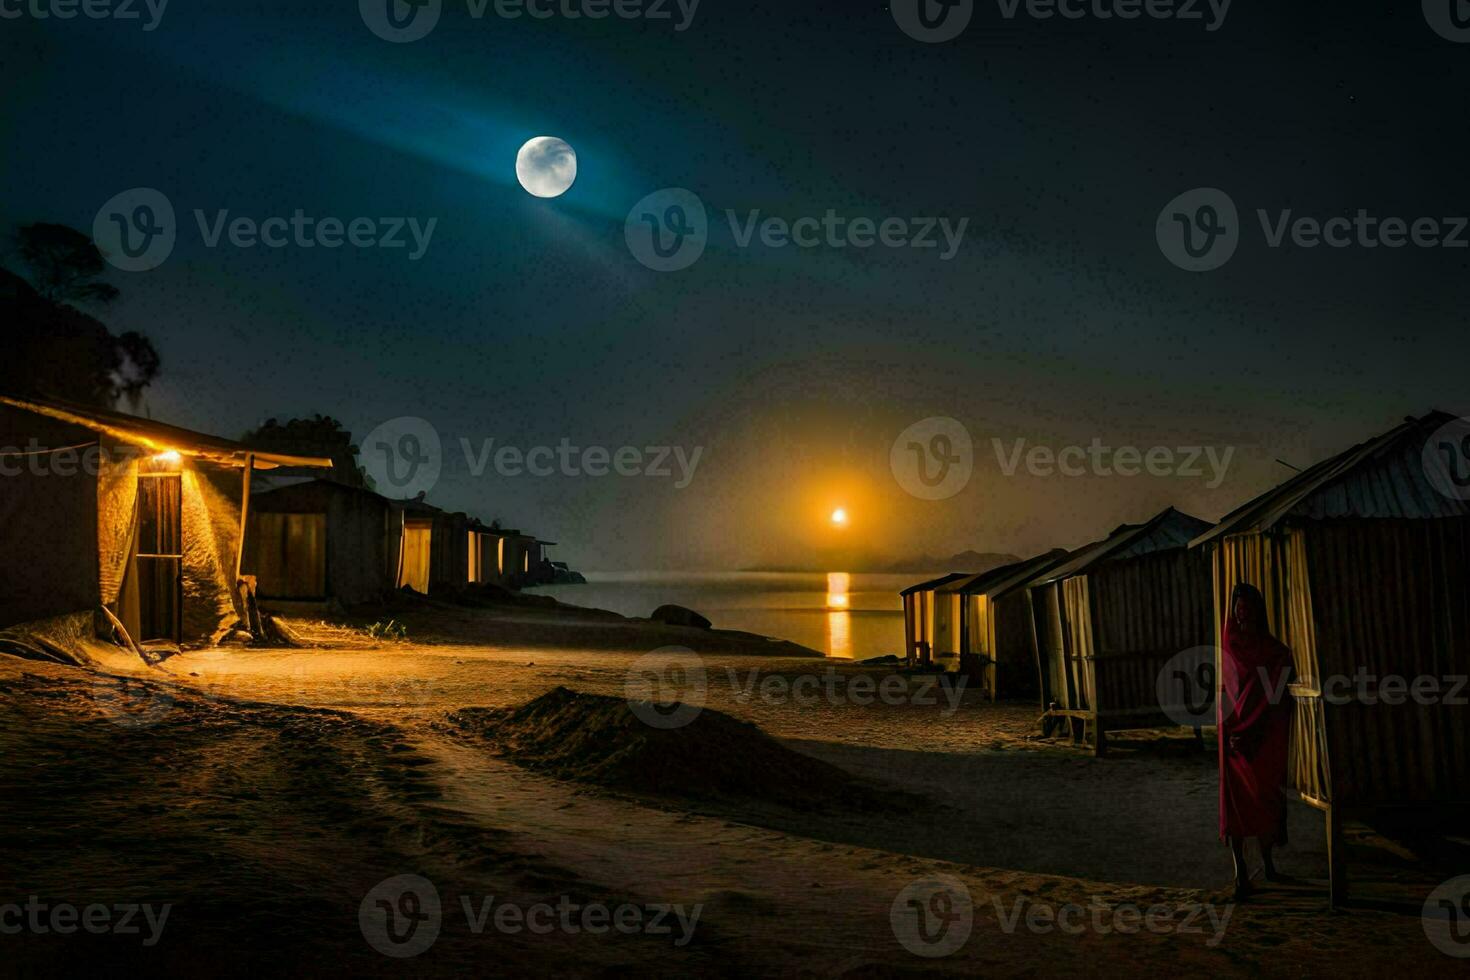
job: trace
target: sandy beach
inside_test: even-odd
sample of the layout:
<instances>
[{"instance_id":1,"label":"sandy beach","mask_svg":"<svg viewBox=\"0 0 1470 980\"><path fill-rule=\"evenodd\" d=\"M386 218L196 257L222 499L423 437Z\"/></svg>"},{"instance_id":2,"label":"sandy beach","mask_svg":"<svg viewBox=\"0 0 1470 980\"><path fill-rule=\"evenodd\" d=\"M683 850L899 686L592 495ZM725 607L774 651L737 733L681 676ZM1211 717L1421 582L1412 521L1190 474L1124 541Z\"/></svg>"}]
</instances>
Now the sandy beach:
<instances>
[{"instance_id":1,"label":"sandy beach","mask_svg":"<svg viewBox=\"0 0 1470 980\"><path fill-rule=\"evenodd\" d=\"M1106 760L1039 734L1032 706L985 703L919 675L890 680L891 703L873 694L894 669L796 656L768 641L611 619L603 613L520 605L411 612L408 642L371 641L353 628L296 620L288 625L311 646L293 649L218 648L183 653L156 669L109 676L1 657L0 789L7 800L5 893L71 903L171 903L172 910L155 945L141 937L32 935L8 944L22 973L83 964L100 952L122 967L176 976L214 967L225 949L230 972L288 962L326 973L389 974L404 965L372 948L359 925L360 906L379 882L409 873L432 881L442 901L442 925L433 946L411 961L415 972L437 976L484 966L585 976L639 974L863 976L926 972L1113 975L1198 969L1221 975L1376 975L1393 968L1432 969L1447 961L1425 938L1418 907L1443 874L1404 846L1356 826L1349 841L1362 906L1330 915L1325 907L1320 819L1296 806L1281 868L1303 880L1237 906L1228 902L1229 854L1215 839L1214 744L1165 734L1119 739ZM800 811L761 799L704 801L596 787L537 773L445 726L452 711L519 706L557 687L623 699L629 672L651 648L703 648L705 708L756 724L788 750L831 764L870 788L912 795L916 805L895 812ZM557 930L545 936L499 929L477 915L489 899L522 907L562 903L700 908L689 937ZM893 926L903 890L938 875L962 882L974 902L970 938L950 956L929 960L907 949ZM1088 921L1074 934L1050 918L1062 909ZM1159 931L1128 922L1153 907Z\"/></svg>"}]
</instances>

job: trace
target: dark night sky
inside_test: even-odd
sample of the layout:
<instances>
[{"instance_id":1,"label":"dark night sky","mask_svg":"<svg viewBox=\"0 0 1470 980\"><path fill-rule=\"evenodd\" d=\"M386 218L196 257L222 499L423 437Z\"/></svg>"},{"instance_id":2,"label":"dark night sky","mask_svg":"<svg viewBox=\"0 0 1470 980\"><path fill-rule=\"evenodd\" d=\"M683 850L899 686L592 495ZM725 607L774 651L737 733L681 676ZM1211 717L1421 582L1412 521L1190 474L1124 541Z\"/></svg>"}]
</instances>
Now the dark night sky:
<instances>
[{"instance_id":1,"label":"dark night sky","mask_svg":"<svg viewBox=\"0 0 1470 980\"><path fill-rule=\"evenodd\" d=\"M111 276L124 295L102 318L153 337L165 367L145 403L155 416L232 436L270 416L333 413L360 435L396 415L428 418L446 443L445 474L429 499L544 532L584 567L729 567L838 548L818 520L830 501L854 508L854 548L888 554L1074 546L1172 502L1211 519L1287 475L1275 456L1304 464L1432 407L1470 413L1467 249L1268 249L1254 210L1412 217L1470 215L1464 182L1470 102L1470 48L1432 33L1418 4L1235 1L1221 30L1175 21L1006 21L989 0L960 40L925 46L902 34L885 6L830 0L703 0L687 32L666 22L472 19L455 0L426 39L392 45L371 34L350 0L304 4L172 0L156 30L113 20L1 19L4 227L42 219L88 230L103 201L132 186L162 190L180 217L179 244L158 269ZM968 235L953 262L921 250L737 249L722 215L725 208L774 214L969 218ZM1234 467L1218 489L1181 477L1003 477L989 450L990 439L1238 447ZM700 470L685 490L655 478L471 477L457 448L460 437L504 443L705 447ZM401 250L204 247L193 209L242 215L438 217L429 250L415 263ZM683 273L657 274L635 263L623 243L623 217L639 197L669 185L694 189L712 212L709 252ZM906 496L888 472L888 446L907 424L935 414L961 419L977 441L976 476L961 495L934 504ZM1154 218L1173 196L1202 185L1225 189L1241 209L1245 240L1223 269L1192 275L1166 262L1154 240ZM514 183L515 148L541 134L563 137L579 152L578 184L561 199L535 200Z\"/></svg>"}]
</instances>

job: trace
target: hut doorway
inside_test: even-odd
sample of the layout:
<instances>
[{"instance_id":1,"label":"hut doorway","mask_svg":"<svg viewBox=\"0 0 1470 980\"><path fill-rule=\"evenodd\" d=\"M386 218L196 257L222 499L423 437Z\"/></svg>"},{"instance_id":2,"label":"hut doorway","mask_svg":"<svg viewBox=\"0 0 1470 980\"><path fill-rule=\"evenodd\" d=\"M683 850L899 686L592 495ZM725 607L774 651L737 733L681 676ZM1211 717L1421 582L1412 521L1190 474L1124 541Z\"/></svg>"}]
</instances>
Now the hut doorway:
<instances>
[{"instance_id":1,"label":"hut doorway","mask_svg":"<svg viewBox=\"0 0 1470 980\"><path fill-rule=\"evenodd\" d=\"M183 552L181 509L182 499L182 474L168 474L139 474L137 499L138 542L134 560L134 577L138 591L138 642L163 641L177 643L181 640L182 573Z\"/></svg>"},{"instance_id":2,"label":"hut doorway","mask_svg":"<svg viewBox=\"0 0 1470 980\"><path fill-rule=\"evenodd\" d=\"M431 568L431 549L433 533L433 521L411 519L406 521L403 533L401 568L398 587L408 586L422 594L428 594Z\"/></svg>"}]
</instances>

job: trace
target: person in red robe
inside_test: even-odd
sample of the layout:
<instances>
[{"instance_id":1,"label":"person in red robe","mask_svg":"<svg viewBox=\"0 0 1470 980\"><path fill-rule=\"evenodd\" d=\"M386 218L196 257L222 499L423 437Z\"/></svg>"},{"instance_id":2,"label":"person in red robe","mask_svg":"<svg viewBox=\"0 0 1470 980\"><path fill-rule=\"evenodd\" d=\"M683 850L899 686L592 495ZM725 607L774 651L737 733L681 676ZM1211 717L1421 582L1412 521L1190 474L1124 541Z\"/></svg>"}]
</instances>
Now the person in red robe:
<instances>
[{"instance_id":1,"label":"person in red robe","mask_svg":"<svg viewBox=\"0 0 1470 980\"><path fill-rule=\"evenodd\" d=\"M1217 706L1219 720L1220 836L1229 842L1234 860L1235 896L1242 899L1253 890L1244 857L1244 839L1254 837L1259 841L1267 881L1283 881L1273 862L1272 847L1286 842L1286 807L1282 787L1286 780L1293 700L1287 690L1292 666L1291 651L1270 633L1264 597L1257 588L1242 582L1232 592L1229 615L1223 627L1221 694Z\"/></svg>"}]
</instances>

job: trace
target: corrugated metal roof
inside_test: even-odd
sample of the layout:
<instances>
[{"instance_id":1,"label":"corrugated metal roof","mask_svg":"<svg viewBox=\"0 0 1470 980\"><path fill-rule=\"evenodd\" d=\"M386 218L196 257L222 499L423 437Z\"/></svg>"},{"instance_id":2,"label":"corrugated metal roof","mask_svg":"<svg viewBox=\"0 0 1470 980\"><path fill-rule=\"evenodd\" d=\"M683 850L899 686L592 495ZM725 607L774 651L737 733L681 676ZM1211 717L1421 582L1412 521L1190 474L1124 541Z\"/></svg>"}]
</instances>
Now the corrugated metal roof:
<instances>
[{"instance_id":1,"label":"corrugated metal roof","mask_svg":"<svg viewBox=\"0 0 1470 980\"><path fill-rule=\"evenodd\" d=\"M1432 519L1470 516L1470 502L1439 491L1425 463L1425 447L1431 436L1457 419L1445 412L1434 411L1420 418L1409 418L1391 430L1313 466L1227 515L1217 526L1190 543L1197 547L1227 535L1264 531L1286 520L1367 519Z\"/></svg>"},{"instance_id":2,"label":"corrugated metal roof","mask_svg":"<svg viewBox=\"0 0 1470 980\"><path fill-rule=\"evenodd\" d=\"M256 450L234 441L106 409L32 397L16 397L0 394L0 404L79 426L155 452L171 450L243 466L247 458L252 457L265 468L278 465L330 468L333 463L328 458L295 455Z\"/></svg>"},{"instance_id":3,"label":"corrugated metal roof","mask_svg":"<svg viewBox=\"0 0 1470 980\"><path fill-rule=\"evenodd\" d=\"M1121 560L1167 550L1187 547L1192 539L1210 528L1210 523L1170 507L1143 524L1121 526L1106 538L1077 550L1065 561L1035 579L1031 584L1043 584L1080 574L1105 561Z\"/></svg>"},{"instance_id":4,"label":"corrugated metal roof","mask_svg":"<svg viewBox=\"0 0 1470 980\"><path fill-rule=\"evenodd\" d=\"M962 578L969 577L972 573L957 572L948 574L939 578L917 584L904 589L899 593L901 597L924 591L928 591Z\"/></svg>"},{"instance_id":5,"label":"corrugated metal roof","mask_svg":"<svg viewBox=\"0 0 1470 980\"><path fill-rule=\"evenodd\" d=\"M962 591L969 595L985 595L992 599L998 599L1017 588L1027 584L1060 562L1066 560L1069 554L1065 549L1058 548L992 572L980 577Z\"/></svg>"},{"instance_id":6,"label":"corrugated metal roof","mask_svg":"<svg viewBox=\"0 0 1470 980\"><path fill-rule=\"evenodd\" d=\"M935 591L943 593L960 593L978 581L984 580L1013 567L1019 563L1010 563L981 573L965 574L948 582L935 587Z\"/></svg>"}]
</instances>

